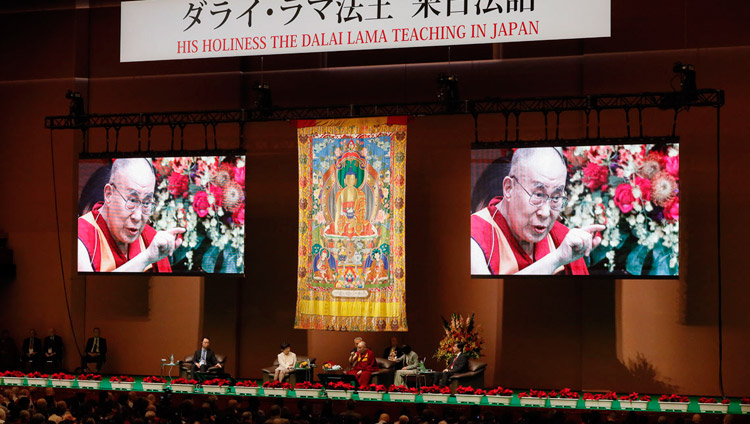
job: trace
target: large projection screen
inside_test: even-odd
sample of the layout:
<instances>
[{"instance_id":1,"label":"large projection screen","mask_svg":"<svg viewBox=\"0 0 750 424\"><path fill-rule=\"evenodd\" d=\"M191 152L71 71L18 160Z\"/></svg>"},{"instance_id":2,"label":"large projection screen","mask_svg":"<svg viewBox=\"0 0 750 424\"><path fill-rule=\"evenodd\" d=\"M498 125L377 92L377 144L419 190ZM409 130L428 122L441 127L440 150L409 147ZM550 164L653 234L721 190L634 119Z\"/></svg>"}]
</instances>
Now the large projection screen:
<instances>
[{"instance_id":1,"label":"large projection screen","mask_svg":"<svg viewBox=\"0 0 750 424\"><path fill-rule=\"evenodd\" d=\"M493 144L476 145L472 147L471 276L495 277L514 275L609 275L621 278L676 278L679 274L679 148L676 138L657 144L551 146L528 147Z\"/></svg>"},{"instance_id":2,"label":"large projection screen","mask_svg":"<svg viewBox=\"0 0 750 424\"><path fill-rule=\"evenodd\" d=\"M214 156L135 157L126 158L79 159L79 188L77 257L79 273L117 272L138 273L151 272L187 275L220 274L244 274L245 198L245 157L241 154L222 154Z\"/></svg>"}]
</instances>

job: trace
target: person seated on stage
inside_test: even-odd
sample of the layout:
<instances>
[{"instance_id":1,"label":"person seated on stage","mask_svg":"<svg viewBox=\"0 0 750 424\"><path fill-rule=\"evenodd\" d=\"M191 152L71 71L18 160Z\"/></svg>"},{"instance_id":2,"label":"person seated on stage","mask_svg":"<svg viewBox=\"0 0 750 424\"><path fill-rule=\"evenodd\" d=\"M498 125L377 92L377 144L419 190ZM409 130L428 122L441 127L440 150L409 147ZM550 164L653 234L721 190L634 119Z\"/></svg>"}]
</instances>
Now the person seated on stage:
<instances>
[{"instance_id":1,"label":"person seated on stage","mask_svg":"<svg viewBox=\"0 0 750 424\"><path fill-rule=\"evenodd\" d=\"M16 369L18 365L18 353L17 346L12 338L11 338L7 329L3 329L0 333L0 371Z\"/></svg>"},{"instance_id":2,"label":"person seated on stage","mask_svg":"<svg viewBox=\"0 0 750 424\"><path fill-rule=\"evenodd\" d=\"M391 336L391 345L384 349L382 357L394 362L399 361L399 358L403 355L402 349L398 344L398 340L396 336Z\"/></svg>"},{"instance_id":3,"label":"person seated on stage","mask_svg":"<svg viewBox=\"0 0 750 424\"><path fill-rule=\"evenodd\" d=\"M355 376L358 382L360 389L364 389L369 385L372 373L378 370L378 366L373 352L367 347L365 342L361 341L358 345L358 349L354 359L354 364L352 369L346 372L348 373L346 374Z\"/></svg>"},{"instance_id":4,"label":"person seated on stage","mask_svg":"<svg viewBox=\"0 0 750 424\"><path fill-rule=\"evenodd\" d=\"M279 364L275 371L274 376L274 380L279 381L283 381L292 370L294 370L296 362L296 353L291 352L291 348L290 344L285 342L281 346L282 352L278 354L277 359Z\"/></svg>"},{"instance_id":5,"label":"person seated on stage","mask_svg":"<svg viewBox=\"0 0 750 424\"><path fill-rule=\"evenodd\" d=\"M62 339L56 335L54 329L50 327L48 336L44 340L44 358L45 366L49 372L57 372L60 370L62 363L62 356L63 350Z\"/></svg>"},{"instance_id":6,"label":"person seated on stage","mask_svg":"<svg viewBox=\"0 0 750 424\"><path fill-rule=\"evenodd\" d=\"M488 206L471 215L471 275L542 274L588 275L588 270L584 258L602 242L598 232L604 230L605 226L596 224L575 228L567 228L558 219L567 202L566 190L567 166L562 153L558 148L520 148L515 151L511 161L510 174L502 180L502 193L490 201Z\"/></svg>"},{"instance_id":7,"label":"person seated on stage","mask_svg":"<svg viewBox=\"0 0 750 424\"><path fill-rule=\"evenodd\" d=\"M43 347L41 339L37 338L35 330L31 329L29 333L29 337L23 340L21 361L24 371L28 372L31 371L39 371L41 364Z\"/></svg>"},{"instance_id":8,"label":"person seated on stage","mask_svg":"<svg viewBox=\"0 0 750 424\"><path fill-rule=\"evenodd\" d=\"M147 224L155 205L155 187L156 177L152 164L145 158L114 160L108 183L104 187L104 201L96 204L91 211L78 218L78 271L116 272L172 272L169 257L181 243L178 235L185 232L185 228L177 227L158 232Z\"/></svg>"},{"instance_id":9,"label":"person seated on stage","mask_svg":"<svg viewBox=\"0 0 750 424\"><path fill-rule=\"evenodd\" d=\"M360 342L364 342L362 337L355 337L354 340L354 347L351 349L350 354L348 360L350 364L350 365L354 365L354 363L358 350L358 346Z\"/></svg>"},{"instance_id":10,"label":"person seated on stage","mask_svg":"<svg viewBox=\"0 0 750 424\"><path fill-rule=\"evenodd\" d=\"M213 351L209 348L210 340L207 336L202 339L201 348L195 351L193 357L193 372L205 372L219 370L222 366L218 361Z\"/></svg>"},{"instance_id":11,"label":"person seated on stage","mask_svg":"<svg viewBox=\"0 0 750 424\"><path fill-rule=\"evenodd\" d=\"M450 366L435 375L435 381L438 381L440 386L446 386L448 383L450 378L454 375L467 372L469 368L468 359L467 355L463 351L464 343L458 342L453 345L452 349L455 356Z\"/></svg>"},{"instance_id":12,"label":"person seated on stage","mask_svg":"<svg viewBox=\"0 0 750 424\"><path fill-rule=\"evenodd\" d=\"M100 328L93 328L93 336L87 340L85 351L82 357L82 362L81 367L84 372L89 372L88 365L90 363L96 363L96 371L100 372L103 364L106 360L107 346L107 342L105 338L100 337Z\"/></svg>"},{"instance_id":13,"label":"person seated on stage","mask_svg":"<svg viewBox=\"0 0 750 424\"><path fill-rule=\"evenodd\" d=\"M402 347L403 355L399 359L403 365L402 368L395 372L394 384L398 386L401 385L405 385L406 379L406 375L414 375L418 372L420 360L417 354L412 350L410 345L406 345Z\"/></svg>"}]
</instances>

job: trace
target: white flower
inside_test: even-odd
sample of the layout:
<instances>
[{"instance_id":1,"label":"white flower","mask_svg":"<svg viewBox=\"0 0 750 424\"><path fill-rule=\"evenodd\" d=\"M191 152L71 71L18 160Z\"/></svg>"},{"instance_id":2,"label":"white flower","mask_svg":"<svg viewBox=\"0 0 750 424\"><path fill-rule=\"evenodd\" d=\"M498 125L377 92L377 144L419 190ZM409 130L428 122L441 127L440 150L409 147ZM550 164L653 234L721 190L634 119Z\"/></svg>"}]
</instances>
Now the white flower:
<instances>
[{"instance_id":1,"label":"white flower","mask_svg":"<svg viewBox=\"0 0 750 424\"><path fill-rule=\"evenodd\" d=\"M650 201L646 201L645 204L645 209L647 212L651 212L653 209L652 203Z\"/></svg>"}]
</instances>

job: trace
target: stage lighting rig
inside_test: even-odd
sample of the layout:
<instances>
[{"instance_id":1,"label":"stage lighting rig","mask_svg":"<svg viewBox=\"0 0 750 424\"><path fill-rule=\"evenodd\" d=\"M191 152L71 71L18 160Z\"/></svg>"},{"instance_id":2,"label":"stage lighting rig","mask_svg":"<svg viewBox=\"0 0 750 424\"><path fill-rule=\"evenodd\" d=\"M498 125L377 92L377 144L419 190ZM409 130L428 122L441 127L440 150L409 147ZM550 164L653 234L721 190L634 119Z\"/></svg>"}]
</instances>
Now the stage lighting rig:
<instances>
[{"instance_id":1,"label":"stage lighting rig","mask_svg":"<svg viewBox=\"0 0 750 424\"><path fill-rule=\"evenodd\" d=\"M460 102L458 85L459 81L456 75L450 75L440 74L437 79L438 87L437 99L441 102L445 103L449 110L453 110L457 109Z\"/></svg>"},{"instance_id":2,"label":"stage lighting rig","mask_svg":"<svg viewBox=\"0 0 750 424\"><path fill-rule=\"evenodd\" d=\"M273 107L272 102L271 89L269 84L262 82L254 82L252 89L256 93L255 100L255 108L264 111L269 111Z\"/></svg>"},{"instance_id":3,"label":"stage lighting rig","mask_svg":"<svg viewBox=\"0 0 750 424\"><path fill-rule=\"evenodd\" d=\"M65 95L65 98L70 100L69 107L69 116L74 117L80 117L85 115L84 106L84 101L82 96L79 92L68 90Z\"/></svg>"},{"instance_id":4,"label":"stage lighting rig","mask_svg":"<svg viewBox=\"0 0 750 424\"><path fill-rule=\"evenodd\" d=\"M679 90L662 96L660 103L660 107L664 109L676 109L689 108L691 102L695 102L699 97L696 79L696 73L694 65L678 62L674 64L672 69L675 74L674 78L680 78L680 86Z\"/></svg>"}]
</instances>

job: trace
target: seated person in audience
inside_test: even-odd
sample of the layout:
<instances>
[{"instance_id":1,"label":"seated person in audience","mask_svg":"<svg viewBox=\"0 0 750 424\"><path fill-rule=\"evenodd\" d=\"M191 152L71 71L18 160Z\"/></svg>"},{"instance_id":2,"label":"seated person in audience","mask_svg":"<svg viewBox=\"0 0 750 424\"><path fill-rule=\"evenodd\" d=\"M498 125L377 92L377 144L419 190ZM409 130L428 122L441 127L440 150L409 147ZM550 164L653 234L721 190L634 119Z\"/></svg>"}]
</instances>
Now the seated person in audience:
<instances>
[{"instance_id":1,"label":"seated person in audience","mask_svg":"<svg viewBox=\"0 0 750 424\"><path fill-rule=\"evenodd\" d=\"M18 364L18 352L14 340L11 338L7 329L3 329L0 335L0 371L11 370L16 368Z\"/></svg>"},{"instance_id":2,"label":"seated person in audience","mask_svg":"<svg viewBox=\"0 0 750 424\"><path fill-rule=\"evenodd\" d=\"M378 370L378 366L373 352L367 347L365 342L361 341L358 345L358 349L354 359L353 368L346 373L349 375L354 375L358 382L360 389L364 389L369 385L372 373Z\"/></svg>"},{"instance_id":3,"label":"seated person in audience","mask_svg":"<svg viewBox=\"0 0 750 424\"><path fill-rule=\"evenodd\" d=\"M84 372L88 372L88 363L96 363L96 371L100 372L103 364L106 360L107 346L106 338L100 337L100 328L93 328L93 336L87 340L85 351L82 357L82 362L81 367Z\"/></svg>"},{"instance_id":4,"label":"seated person in audience","mask_svg":"<svg viewBox=\"0 0 750 424\"><path fill-rule=\"evenodd\" d=\"M209 337L204 337L202 340L201 348L194 352L193 361L193 371L204 372L220 369L221 365L218 361L212 349L209 349L210 341Z\"/></svg>"},{"instance_id":5,"label":"seated person in audience","mask_svg":"<svg viewBox=\"0 0 750 424\"><path fill-rule=\"evenodd\" d=\"M399 359L403 364L402 368L396 371L394 382L395 385L405 385L406 375L414 375L418 372L419 366L419 356L413 351L409 345L405 345L402 349L404 354Z\"/></svg>"},{"instance_id":6,"label":"seated person in audience","mask_svg":"<svg viewBox=\"0 0 750 424\"><path fill-rule=\"evenodd\" d=\"M282 352L278 354L277 359L279 364L275 371L274 376L274 380L279 381L283 381L290 372L295 368L296 360L296 354L291 351L290 344L285 342L281 346Z\"/></svg>"},{"instance_id":7,"label":"seated person in audience","mask_svg":"<svg viewBox=\"0 0 750 424\"><path fill-rule=\"evenodd\" d=\"M463 351L464 345L462 342L458 342L453 345L453 352L455 355L451 365L439 373L436 373L435 380L438 381L440 386L446 386L453 375L468 372L468 358Z\"/></svg>"},{"instance_id":8,"label":"seated person in audience","mask_svg":"<svg viewBox=\"0 0 750 424\"><path fill-rule=\"evenodd\" d=\"M384 349L382 357L394 362L398 361L402 354L402 350L400 346L398 346L398 341L396 335L391 338L391 345Z\"/></svg>"},{"instance_id":9,"label":"seated person in audience","mask_svg":"<svg viewBox=\"0 0 750 424\"><path fill-rule=\"evenodd\" d=\"M44 358L45 365L50 372L56 372L60 370L62 362L62 339L56 335L54 328L50 328L48 337L44 339Z\"/></svg>"},{"instance_id":10,"label":"seated person in audience","mask_svg":"<svg viewBox=\"0 0 750 424\"><path fill-rule=\"evenodd\" d=\"M31 329L29 333L29 337L23 340L21 361L25 372L40 370L42 355L43 348L41 339L37 338L35 330Z\"/></svg>"},{"instance_id":11,"label":"seated person in audience","mask_svg":"<svg viewBox=\"0 0 750 424\"><path fill-rule=\"evenodd\" d=\"M350 365L354 365L354 361L357 353L358 351L358 347L359 343L363 341L363 337L355 337L354 340L354 347L351 349L348 361L349 361Z\"/></svg>"}]
</instances>

